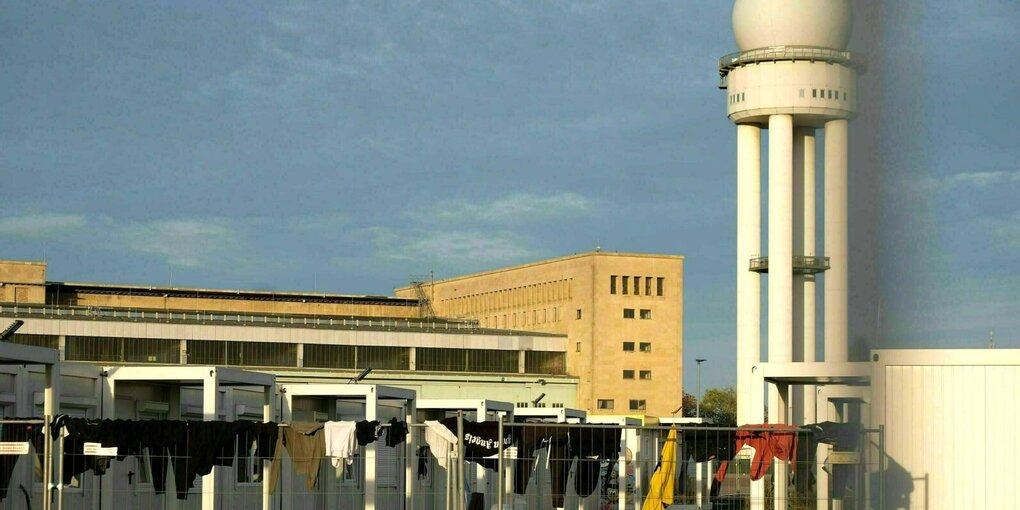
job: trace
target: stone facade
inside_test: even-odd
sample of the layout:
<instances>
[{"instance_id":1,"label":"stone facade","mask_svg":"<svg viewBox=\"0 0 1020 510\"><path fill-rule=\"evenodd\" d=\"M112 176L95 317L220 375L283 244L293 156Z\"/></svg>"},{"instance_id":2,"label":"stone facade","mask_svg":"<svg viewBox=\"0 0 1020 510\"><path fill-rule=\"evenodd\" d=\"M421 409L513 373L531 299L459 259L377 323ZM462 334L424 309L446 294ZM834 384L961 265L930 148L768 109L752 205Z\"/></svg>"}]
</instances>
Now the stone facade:
<instances>
[{"instance_id":1,"label":"stone facade","mask_svg":"<svg viewBox=\"0 0 1020 510\"><path fill-rule=\"evenodd\" d=\"M424 283L421 289L429 297L435 314L444 317L478 320L482 327L567 334L567 372L579 378L577 406L595 414L634 414L668 416L681 404L682 392L683 256L594 252ZM420 291L412 286L396 290L397 296L412 298Z\"/></svg>"}]
</instances>

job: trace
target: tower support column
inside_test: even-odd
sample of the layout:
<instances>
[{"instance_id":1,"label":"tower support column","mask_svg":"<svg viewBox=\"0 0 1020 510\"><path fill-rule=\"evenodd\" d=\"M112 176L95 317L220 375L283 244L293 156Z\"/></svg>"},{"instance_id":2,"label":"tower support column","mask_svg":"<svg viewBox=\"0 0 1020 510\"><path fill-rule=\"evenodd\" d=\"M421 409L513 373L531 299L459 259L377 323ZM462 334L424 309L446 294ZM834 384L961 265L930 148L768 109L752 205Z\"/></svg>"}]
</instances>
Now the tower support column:
<instances>
[{"instance_id":1,"label":"tower support column","mask_svg":"<svg viewBox=\"0 0 1020 510\"><path fill-rule=\"evenodd\" d=\"M750 124L737 124L737 312L736 323L737 345L737 382L738 392L737 423L741 425L751 423L752 417L761 414L762 410L751 412L754 399L748 398L753 392L750 370L752 366L760 361L761 293L761 276L749 270L750 259L761 254L761 127Z\"/></svg>"},{"instance_id":2,"label":"tower support column","mask_svg":"<svg viewBox=\"0 0 1020 510\"><path fill-rule=\"evenodd\" d=\"M793 150L793 210L794 228L793 235L794 255L812 257L816 255L816 168L815 159L816 143L814 127L799 127L794 130ZM816 291L814 274L794 274L793 279L793 362L814 362L816 347ZM814 386L802 386L791 388L791 395L793 411L792 423L798 425L815 422Z\"/></svg>"},{"instance_id":3,"label":"tower support column","mask_svg":"<svg viewBox=\"0 0 1020 510\"><path fill-rule=\"evenodd\" d=\"M825 273L824 292L825 325L824 330L825 362L848 362L848 328L847 324L848 306L848 201L847 197L848 141L848 121L844 119L826 121L824 129L824 165L825 179L824 186L825 230L824 234L825 254L830 257L830 269Z\"/></svg>"},{"instance_id":4,"label":"tower support column","mask_svg":"<svg viewBox=\"0 0 1020 510\"><path fill-rule=\"evenodd\" d=\"M792 360L792 334L793 324L792 301L793 213L793 117L787 114L778 114L769 116L768 246L768 297L769 301L768 318L768 362L788 362Z\"/></svg>"},{"instance_id":5,"label":"tower support column","mask_svg":"<svg viewBox=\"0 0 1020 510\"><path fill-rule=\"evenodd\" d=\"M777 114L769 116L768 253L769 258L768 295L769 299L768 320L768 359L770 363L792 361L793 345L793 170L793 116L786 114ZM769 423L786 423L788 419L787 406L789 405L787 388L769 384ZM775 510L785 510L786 476L785 462L776 461L773 474Z\"/></svg>"}]
</instances>

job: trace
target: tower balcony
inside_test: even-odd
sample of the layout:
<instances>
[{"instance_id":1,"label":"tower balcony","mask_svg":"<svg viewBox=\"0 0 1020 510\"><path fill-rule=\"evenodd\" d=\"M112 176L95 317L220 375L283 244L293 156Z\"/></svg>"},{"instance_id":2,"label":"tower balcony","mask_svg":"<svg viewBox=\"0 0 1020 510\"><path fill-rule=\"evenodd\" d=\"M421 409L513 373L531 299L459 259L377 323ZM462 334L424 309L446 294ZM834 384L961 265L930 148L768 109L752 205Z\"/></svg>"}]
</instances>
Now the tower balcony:
<instances>
[{"instance_id":1,"label":"tower balcony","mask_svg":"<svg viewBox=\"0 0 1020 510\"><path fill-rule=\"evenodd\" d=\"M829 257L817 256L793 256L792 266L794 274L815 274L823 272L830 269L830 261ZM768 257L764 256L761 257L755 257L750 260L749 271L760 273L767 273L769 268Z\"/></svg>"}]
</instances>

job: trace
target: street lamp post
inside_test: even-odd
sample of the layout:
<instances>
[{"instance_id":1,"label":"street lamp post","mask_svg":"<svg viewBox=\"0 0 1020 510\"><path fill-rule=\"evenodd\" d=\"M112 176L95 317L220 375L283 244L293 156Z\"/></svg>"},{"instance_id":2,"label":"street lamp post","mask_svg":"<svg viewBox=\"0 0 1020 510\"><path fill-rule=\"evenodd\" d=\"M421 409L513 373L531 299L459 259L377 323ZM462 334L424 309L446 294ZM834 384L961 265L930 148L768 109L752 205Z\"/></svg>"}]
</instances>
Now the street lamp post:
<instances>
[{"instance_id":1,"label":"street lamp post","mask_svg":"<svg viewBox=\"0 0 1020 510\"><path fill-rule=\"evenodd\" d=\"M696 359L697 367L698 390L698 394L696 400L696 417L700 419L700 408L702 395L701 380L701 367L703 362L708 361L705 359Z\"/></svg>"}]
</instances>

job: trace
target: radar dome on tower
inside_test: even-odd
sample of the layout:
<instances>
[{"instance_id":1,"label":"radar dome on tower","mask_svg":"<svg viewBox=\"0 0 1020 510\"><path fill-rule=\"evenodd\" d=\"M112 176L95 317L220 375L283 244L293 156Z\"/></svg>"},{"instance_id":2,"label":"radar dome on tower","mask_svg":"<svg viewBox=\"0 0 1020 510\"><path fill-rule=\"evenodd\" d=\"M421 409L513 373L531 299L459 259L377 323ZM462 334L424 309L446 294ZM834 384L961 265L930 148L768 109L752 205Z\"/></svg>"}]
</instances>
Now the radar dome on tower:
<instances>
[{"instance_id":1,"label":"radar dome on tower","mask_svg":"<svg viewBox=\"0 0 1020 510\"><path fill-rule=\"evenodd\" d=\"M732 21L735 38L740 51L777 46L811 46L845 50L850 38L852 27L852 13L850 0L736 0L733 8Z\"/></svg>"}]
</instances>

